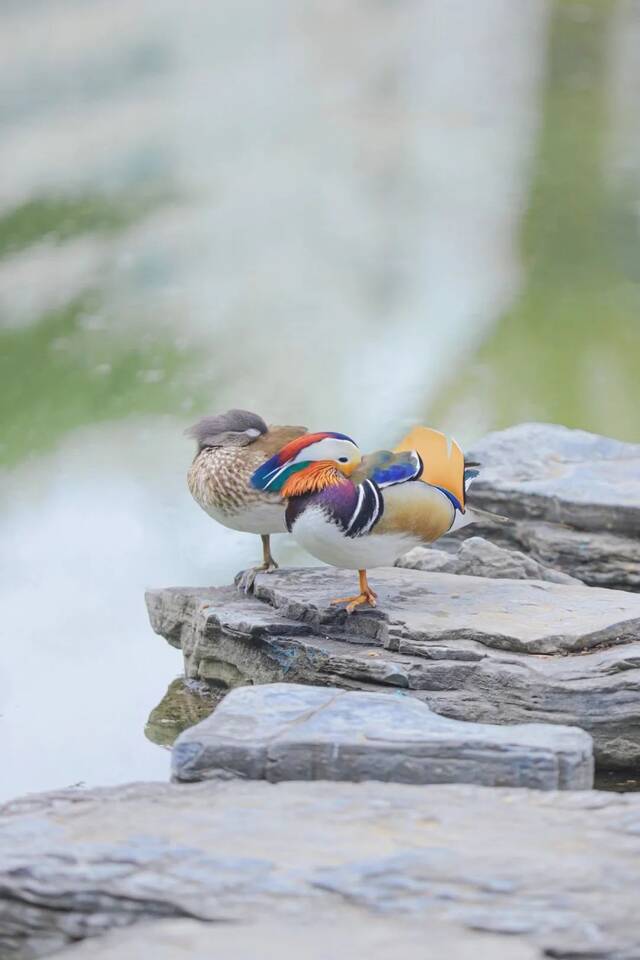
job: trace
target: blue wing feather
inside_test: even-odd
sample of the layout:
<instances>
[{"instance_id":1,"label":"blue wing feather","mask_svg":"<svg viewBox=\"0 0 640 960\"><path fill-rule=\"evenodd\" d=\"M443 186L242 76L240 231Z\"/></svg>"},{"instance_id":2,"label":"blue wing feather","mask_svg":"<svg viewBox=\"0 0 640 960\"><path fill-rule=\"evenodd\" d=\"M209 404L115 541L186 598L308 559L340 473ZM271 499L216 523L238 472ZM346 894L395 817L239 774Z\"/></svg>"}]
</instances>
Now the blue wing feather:
<instances>
[{"instance_id":1,"label":"blue wing feather","mask_svg":"<svg viewBox=\"0 0 640 960\"><path fill-rule=\"evenodd\" d=\"M398 463L376 468L371 475L371 479L379 486L382 487L405 482L415 479L417 474L415 465L408 463L401 464Z\"/></svg>"},{"instance_id":2,"label":"blue wing feather","mask_svg":"<svg viewBox=\"0 0 640 960\"><path fill-rule=\"evenodd\" d=\"M418 454L413 451L398 453L393 453L389 451L380 451L364 458L363 462L357 473L371 480L380 488L410 481L419 478L423 468L422 462Z\"/></svg>"}]
</instances>

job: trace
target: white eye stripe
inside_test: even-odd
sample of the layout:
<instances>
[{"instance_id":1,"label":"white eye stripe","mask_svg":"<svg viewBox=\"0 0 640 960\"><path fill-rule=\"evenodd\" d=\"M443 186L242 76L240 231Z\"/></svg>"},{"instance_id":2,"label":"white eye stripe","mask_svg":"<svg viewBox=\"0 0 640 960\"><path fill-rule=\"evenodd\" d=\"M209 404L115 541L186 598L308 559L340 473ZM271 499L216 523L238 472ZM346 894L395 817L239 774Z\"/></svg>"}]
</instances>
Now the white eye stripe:
<instances>
[{"instance_id":1,"label":"white eye stripe","mask_svg":"<svg viewBox=\"0 0 640 960\"><path fill-rule=\"evenodd\" d=\"M359 459L360 455L358 448L353 442L329 437L317 441L299 451L293 462L325 460L330 460L340 462L340 458L346 458L347 462L353 459Z\"/></svg>"}]
</instances>

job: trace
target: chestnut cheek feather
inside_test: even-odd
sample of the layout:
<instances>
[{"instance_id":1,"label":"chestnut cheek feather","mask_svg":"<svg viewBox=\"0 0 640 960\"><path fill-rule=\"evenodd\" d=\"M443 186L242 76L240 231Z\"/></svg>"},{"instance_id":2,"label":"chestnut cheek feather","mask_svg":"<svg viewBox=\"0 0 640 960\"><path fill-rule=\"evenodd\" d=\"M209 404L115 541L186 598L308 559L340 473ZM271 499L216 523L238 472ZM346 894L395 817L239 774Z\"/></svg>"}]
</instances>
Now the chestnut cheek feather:
<instances>
[{"instance_id":1,"label":"chestnut cheek feather","mask_svg":"<svg viewBox=\"0 0 640 960\"><path fill-rule=\"evenodd\" d=\"M302 470L291 475L282 487L281 494L284 498L290 498L320 491L328 487L340 484L343 480L339 472L332 463L325 461L319 461Z\"/></svg>"}]
</instances>

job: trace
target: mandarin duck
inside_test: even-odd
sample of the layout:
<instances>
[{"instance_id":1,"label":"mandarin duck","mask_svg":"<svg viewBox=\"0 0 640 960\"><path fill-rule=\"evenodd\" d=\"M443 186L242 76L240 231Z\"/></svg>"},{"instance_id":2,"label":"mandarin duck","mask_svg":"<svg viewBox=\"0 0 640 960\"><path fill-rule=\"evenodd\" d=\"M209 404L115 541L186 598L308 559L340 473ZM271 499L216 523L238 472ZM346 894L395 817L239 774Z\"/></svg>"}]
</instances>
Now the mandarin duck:
<instances>
[{"instance_id":1,"label":"mandarin duck","mask_svg":"<svg viewBox=\"0 0 640 960\"><path fill-rule=\"evenodd\" d=\"M466 486L477 475L476 464L466 463L461 448L438 431L416 426L393 451L382 451L363 457L356 443L346 435L332 432L312 433L293 439L255 471L251 481L254 488L263 492L277 492L287 502L285 523L296 542L321 561L337 567L359 570L359 595L333 600L335 604L346 603L349 614L364 603L375 607L377 596L368 584L367 568L393 565L402 554L420 543L431 543L452 529L478 519L506 519L466 507Z\"/></svg>"},{"instance_id":2,"label":"mandarin duck","mask_svg":"<svg viewBox=\"0 0 640 960\"><path fill-rule=\"evenodd\" d=\"M204 417L186 431L197 442L197 450L188 474L188 485L193 498L208 515L226 527L243 532L258 534L262 539L263 563L245 573L244 586L249 588L257 572L267 572L279 568L271 553L270 534L286 532L285 505L279 492L258 489L250 483L251 477L260 466L271 459L274 453L305 433L307 428L300 426L268 426L261 417L248 411L233 409L219 415Z\"/></svg>"}]
</instances>

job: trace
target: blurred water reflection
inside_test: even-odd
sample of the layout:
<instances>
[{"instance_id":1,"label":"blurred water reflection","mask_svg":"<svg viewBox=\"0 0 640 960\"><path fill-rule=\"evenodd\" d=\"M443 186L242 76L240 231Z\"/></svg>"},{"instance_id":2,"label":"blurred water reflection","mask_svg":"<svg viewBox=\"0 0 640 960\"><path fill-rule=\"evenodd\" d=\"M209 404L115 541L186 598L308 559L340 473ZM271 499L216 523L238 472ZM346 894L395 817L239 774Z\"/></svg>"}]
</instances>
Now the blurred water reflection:
<instances>
[{"instance_id":1,"label":"blurred water reflection","mask_svg":"<svg viewBox=\"0 0 640 960\"><path fill-rule=\"evenodd\" d=\"M539 130L536 138L529 201L522 227L523 279L513 303L449 384L436 410L452 423L464 418L466 410L474 410L484 429L529 419L557 421L636 441L640 435L640 191L639 114L631 105L631 90L637 96L640 80L640 5L606 0L595 4L554 3L549 28L549 48Z\"/></svg>"},{"instance_id":2,"label":"blurred water reflection","mask_svg":"<svg viewBox=\"0 0 640 960\"><path fill-rule=\"evenodd\" d=\"M146 585L223 582L256 555L253 540L216 527L188 501L183 475L192 452L181 431L199 412L237 405L252 407L270 418L347 431L366 444L387 442L411 420L435 417L466 441L490 427L526 417L555 419L633 439L638 438L638 90L640 15L634 0L428 0L278 3L193 0L186 11L169 0L27 0L4 4L0 17L0 140L4 161L0 189L0 456L3 643L0 649L0 735L7 777L1 795L83 781L91 783L166 776L167 754L143 738L145 719L181 663L147 627L141 593ZM293 558L292 545L281 543L279 556Z\"/></svg>"}]
</instances>

